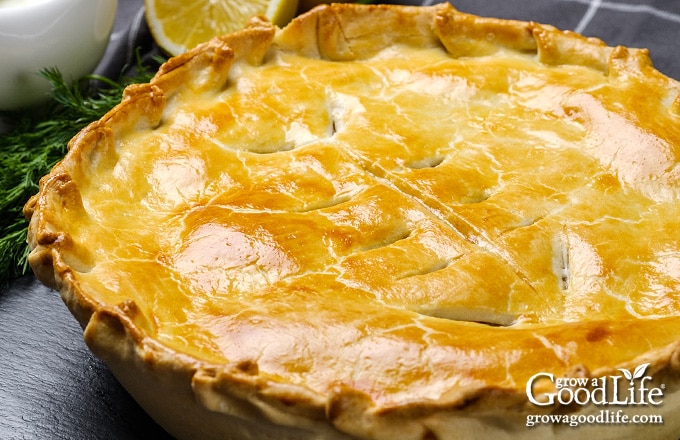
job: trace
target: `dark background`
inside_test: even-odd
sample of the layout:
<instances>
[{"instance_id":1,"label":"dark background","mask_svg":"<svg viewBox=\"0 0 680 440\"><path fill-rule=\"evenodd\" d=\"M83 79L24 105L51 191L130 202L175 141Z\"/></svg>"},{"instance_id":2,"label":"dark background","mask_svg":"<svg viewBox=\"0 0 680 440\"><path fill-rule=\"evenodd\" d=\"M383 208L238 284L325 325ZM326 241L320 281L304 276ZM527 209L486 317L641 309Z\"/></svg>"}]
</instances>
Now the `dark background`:
<instances>
[{"instance_id":1,"label":"dark background","mask_svg":"<svg viewBox=\"0 0 680 440\"><path fill-rule=\"evenodd\" d=\"M108 440L161 439L170 438L144 412L117 382L101 361L91 355L83 341L81 329L62 303L58 293L43 286L31 275L15 280L0 292L0 439L67 439L71 440L92 439ZM648 48L655 66L667 75L680 80L680 0L451 0L458 10L486 16L537 21L602 39L608 44ZM116 78L124 65L134 64L136 47L140 47L145 55L157 53L144 22L142 0L119 0L118 16L110 44L97 72ZM391 3L430 5L441 1L395 1Z\"/></svg>"}]
</instances>

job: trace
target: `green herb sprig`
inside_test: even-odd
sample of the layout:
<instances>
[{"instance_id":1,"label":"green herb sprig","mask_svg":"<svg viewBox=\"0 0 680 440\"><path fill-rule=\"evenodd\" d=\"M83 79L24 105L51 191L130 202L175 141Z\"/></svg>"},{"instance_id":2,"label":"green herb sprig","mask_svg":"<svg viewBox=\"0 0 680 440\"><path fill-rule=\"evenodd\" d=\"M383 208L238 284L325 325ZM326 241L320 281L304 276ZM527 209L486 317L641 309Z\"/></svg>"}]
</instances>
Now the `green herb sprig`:
<instances>
[{"instance_id":1,"label":"green herb sprig","mask_svg":"<svg viewBox=\"0 0 680 440\"><path fill-rule=\"evenodd\" d=\"M28 222L23 213L23 206L38 190L39 179L50 171L66 153L68 141L89 123L98 119L120 102L124 88L129 84L149 82L155 71L144 65L138 56L138 64L131 75L124 75L117 81L92 75L70 86L65 82L60 72L54 68L44 69L38 73L51 83L53 90L51 101L40 109L11 112L0 112L0 116L11 129L7 134L0 134L0 211L0 285L6 285L11 279L25 274L29 271L27 237ZM88 93L93 84L98 84L94 92Z\"/></svg>"}]
</instances>

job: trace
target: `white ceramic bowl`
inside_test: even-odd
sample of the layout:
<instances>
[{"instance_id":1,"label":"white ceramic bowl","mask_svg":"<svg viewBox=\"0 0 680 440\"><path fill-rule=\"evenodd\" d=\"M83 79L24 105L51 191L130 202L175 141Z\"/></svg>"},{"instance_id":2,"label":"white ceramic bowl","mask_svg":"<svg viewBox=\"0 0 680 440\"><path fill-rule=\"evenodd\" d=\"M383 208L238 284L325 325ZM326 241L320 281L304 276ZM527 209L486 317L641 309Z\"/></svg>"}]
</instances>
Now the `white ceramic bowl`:
<instances>
[{"instance_id":1,"label":"white ceramic bowl","mask_svg":"<svg viewBox=\"0 0 680 440\"><path fill-rule=\"evenodd\" d=\"M9 110L37 105L46 100L51 89L49 82L35 73L44 68L57 67L68 82L78 79L92 72L105 51L116 15L117 0L0 0L0 110Z\"/></svg>"}]
</instances>

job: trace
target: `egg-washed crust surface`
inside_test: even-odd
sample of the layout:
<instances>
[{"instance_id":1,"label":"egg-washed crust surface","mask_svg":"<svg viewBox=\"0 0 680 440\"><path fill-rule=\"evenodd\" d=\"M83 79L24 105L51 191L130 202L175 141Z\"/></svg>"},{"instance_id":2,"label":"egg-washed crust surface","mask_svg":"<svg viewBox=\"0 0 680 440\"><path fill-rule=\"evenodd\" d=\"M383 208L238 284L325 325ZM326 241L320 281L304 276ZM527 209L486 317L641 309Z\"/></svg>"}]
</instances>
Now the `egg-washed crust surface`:
<instances>
[{"instance_id":1,"label":"egg-washed crust surface","mask_svg":"<svg viewBox=\"0 0 680 440\"><path fill-rule=\"evenodd\" d=\"M179 437L198 433L182 433L181 419L131 373L150 376L213 417L223 412L244 420L258 420L361 437L444 438L452 420L482 420L537 411L527 400L525 385L535 372L596 377L649 362L648 374L664 380L668 396L675 389L680 329L680 178L680 86L654 69L645 50L616 47L541 24L484 18L458 12L448 4L426 7L335 5L316 8L281 30L256 17L242 32L219 38L165 63L150 84L129 86L120 105L71 140L67 156L41 182L39 193L27 203L31 267L44 283L57 289L85 330L85 339L150 413Z\"/></svg>"}]
</instances>

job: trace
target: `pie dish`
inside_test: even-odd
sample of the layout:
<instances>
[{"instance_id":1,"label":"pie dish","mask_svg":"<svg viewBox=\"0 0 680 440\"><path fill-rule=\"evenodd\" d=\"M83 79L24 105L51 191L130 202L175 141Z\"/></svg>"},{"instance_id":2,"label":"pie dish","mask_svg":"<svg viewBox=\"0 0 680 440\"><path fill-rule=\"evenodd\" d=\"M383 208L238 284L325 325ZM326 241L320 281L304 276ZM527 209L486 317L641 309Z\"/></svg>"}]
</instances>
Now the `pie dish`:
<instances>
[{"instance_id":1,"label":"pie dish","mask_svg":"<svg viewBox=\"0 0 680 440\"><path fill-rule=\"evenodd\" d=\"M590 431L604 437L677 438L680 424L672 415L680 409L680 236L680 84L655 70L645 50L616 47L542 24L479 17L459 12L447 3L429 7L337 4L315 8L281 30L256 16L244 30L211 41L165 63L150 84L129 86L120 105L72 139L66 157L41 181L39 193L28 202L30 262L40 281L57 289L84 331L85 341L151 416L177 438L372 438L376 439L533 438L581 438ZM528 417L545 414L591 416L624 408L628 414L663 415L665 423L616 426L601 424L527 426ZM611 395L625 369L630 399ZM565 388L557 379L594 379L593 386ZM599 378L610 385L599 399L594 399Z\"/></svg>"}]
</instances>

